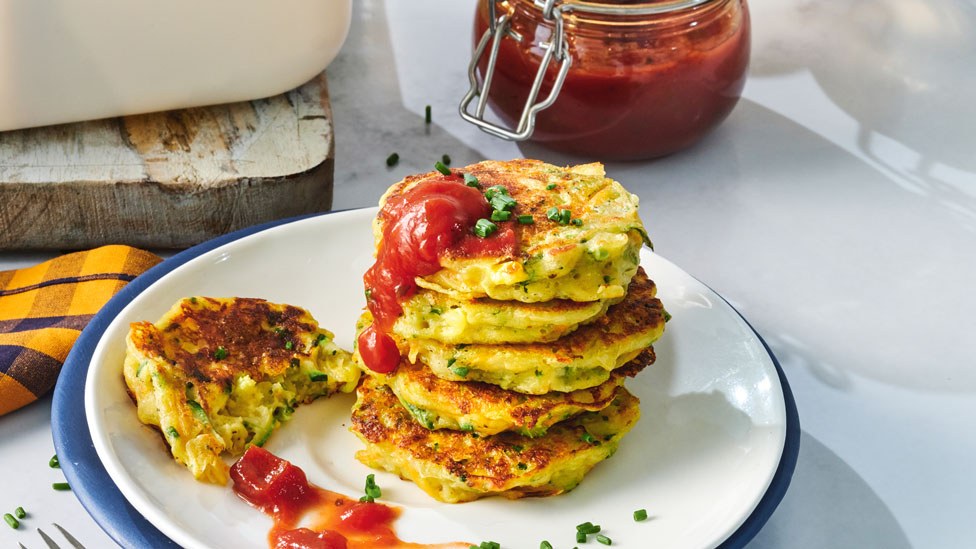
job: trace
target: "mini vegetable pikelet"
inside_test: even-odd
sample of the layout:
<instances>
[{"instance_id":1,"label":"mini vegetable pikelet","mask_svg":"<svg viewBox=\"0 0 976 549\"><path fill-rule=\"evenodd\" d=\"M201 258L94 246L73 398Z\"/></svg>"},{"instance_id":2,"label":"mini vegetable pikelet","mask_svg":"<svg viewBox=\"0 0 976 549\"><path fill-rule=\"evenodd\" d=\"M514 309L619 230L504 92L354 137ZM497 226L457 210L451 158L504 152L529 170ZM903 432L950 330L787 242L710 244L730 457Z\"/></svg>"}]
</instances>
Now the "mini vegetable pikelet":
<instances>
[{"instance_id":1,"label":"mini vegetable pikelet","mask_svg":"<svg viewBox=\"0 0 976 549\"><path fill-rule=\"evenodd\" d=\"M532 438L508 432L486 437L472 433L442 429L433 431L421 426L401 404L391 390L370 377L365 377L357 391L359 398L353 411L351 430L367 445L356 457L368 466L389 471L414 482L434 499L452 503L467 501L496 494L513 499L528 496L549 496L572 490L593 466L614 454L621 438L632 428L639 418L638 399L621 387L610 405L602 411L586 413L551 427L544 438Z\"/></svg>"},{"instance_id":2,"label":"mini vegetable pikelet","mask_svg":"<svg viewBox=\"0 0 976 549\"><path fill-rule=\"evenodd\" d=\"M352 392L361 373L347 352L335 346L332 333L320 328L308 312L301 308L271 303L260 299L189 297L178 302L156 324L141 322L131 324L123 373L131 395L137 404L138 418L144 423L158 427L176 460L187 467L199 481L226 484L228 467L221 458L222 453L241 454L248 444L263 445L280 422L289 419L296 406L338 391Z\"/></svg>"}]
</instances>

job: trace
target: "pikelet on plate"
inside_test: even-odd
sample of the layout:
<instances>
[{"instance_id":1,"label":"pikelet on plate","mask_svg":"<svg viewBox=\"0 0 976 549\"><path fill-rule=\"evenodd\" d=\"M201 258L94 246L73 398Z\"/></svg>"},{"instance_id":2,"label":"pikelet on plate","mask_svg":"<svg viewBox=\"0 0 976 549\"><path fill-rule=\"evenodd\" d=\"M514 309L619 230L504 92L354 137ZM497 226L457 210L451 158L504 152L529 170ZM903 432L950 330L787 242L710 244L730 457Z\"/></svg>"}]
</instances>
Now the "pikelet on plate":
<instances>
[{"instance_id":1,"label":"pikelet on plate","mask_svg":"<svg viewBox=\"0 0 976 549\"><path fill-rule=\"evenodd\" d=\"M533 160L483 162L453 172L442 165L437 172L405 178L385 193L373 225L377 259L364 278L369 311L358 321L356 357L368 375L360 385L351 428L367 446L356 456L367 465L399 474L441 501L458 502L495 494L510 497L553 495L572 489L596 463L613 455L621 438L639 418L638 402L622 384L655 360L651 345L663 332L666 315L652 282L638 266L639 248L648 239L637 214L637 198L606 177L599 163L565 169Z\"/></svg>"}]
</instances>

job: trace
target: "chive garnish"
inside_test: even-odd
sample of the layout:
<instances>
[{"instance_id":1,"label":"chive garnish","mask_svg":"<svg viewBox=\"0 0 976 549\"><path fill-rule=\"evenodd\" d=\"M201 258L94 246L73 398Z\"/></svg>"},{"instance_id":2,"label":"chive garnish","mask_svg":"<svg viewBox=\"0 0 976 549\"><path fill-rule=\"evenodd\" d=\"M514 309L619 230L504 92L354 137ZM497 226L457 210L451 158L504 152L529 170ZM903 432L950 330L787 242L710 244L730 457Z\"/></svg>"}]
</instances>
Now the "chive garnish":
<instances>
[{"instance_id":1,"label":"chive garnish","mask_svg":"<svg viewBox=\"0 0 976 549\"><path fill-rule=\"evenodd\" d=\"M646 509L638 509L640 510L634 511L633 515L634 521L639 522L646 520L648 515Z\"/></svg>"},{"instance_id":2,"label":"chive garnish","mask_svg":"<svg viewBox=\"0 0 976 549\"><path fill-rule=\"evenodd\" d=\"M23 507L17 507L14 512L14 514L18 519L22 519L26 517L26 512Z\"/></svg>"},{"instance_id":3,"label":"chive garnish","mask_svg":"<svg viewBox=\"0 0 976 549\"><path fill-rule=\"evenodd\" d=\"M285 349L288 350L292 350L293 348L293 342L289 340L285 344Z\"/></svg>"},{"instance_id":4,"label":"chive garnish","mask_svg":"<svg viewBox=\"0 0 976 549\"><path fill-rule=\"evenodd\" d=\"M590 522L586 522L581 524L577 525L577 531L586 534L593 534L597 533L601 531L601 525L595 525Z\"/></svg>"},{"instance_id":5,"label":"chive garnish","mask_svg":"<svg viewBox=\"0 0 976 549\"><path fill-rule=\"evenodd\" d=\"M553 549L552 545L547 541L543 540L540 544L540 549Z\"/></svg>"},{"instance_id":6,"label":"chive garnish","mask_svg":"<svg viewBox=\"0 0 976 549\"><path fill-rule=\"evenodd\" d=\"M449 155L445 154L443 155L442 156L442 162L446 165L450 165L451 163L451 158Z\"/></svg>"},{"instance_id":7,"label":"chive garnish","mask_svg":"<svg viewBox=\"0 0 976 549\"><path fill-rule=\"evenodd\" d=\"M366 477L365 488L365 498L367 498L369 502L373 502L377 498L381 497L381 489L376 485L375 480L375 474L370 474Z\"/></svg>"},{"instance_id":8,"label":"chive garnish","mask_svg":"<svg viewBox=\"0 0 976 549\"><path fill-rule=\"evenodd\" d=\"M672 319L672 315L668 312L665 310L664 309L663 314L665 322L667 322L671 320Z\"/></svg>"},{"instance_id":9,"label":"chive garnish","mask_svg":"<svg viewBox=\"0 0 976 549\"><path fill-rule=\"evenodd\" d=\"M60 468L59 460L57 454L53 455L49 461L49 467L57 469Z\"/></svg>"},{"instance_id":10,"label":"chive garnish","mask_svg":"<svg viewBox=\"0 0 976 549\"><path fill-rule=\"evenodd\" d=\"M556 184L555 183L551 183L546 185L546 189L548 190L552 190L556 188Z\"/></svg>"},{"instance_id":11,"label":"chive garnish","mask_svg":"<svg viewBox=\"0 0 976 549\"><path fill-rule=\"evenodd\" d=\"M534 224L534 219L532 215L519 215L517 218L518 222L522 224Z\"/></svg>"},{"instance_id":12,"label":"chive garnish","mask_svg":"<svg viewBox=\"0 0 976 549\"><path fill-rule=\"evenodd\" d=\"M364 293L367 300L371 299L372 290L370 288L366 288Z\"/></svg>"},{"instance_id":13,"label":"chive garnish","mask_svg":"<svg viewBox=\"0 0 976 549\"><path fill-rule=\"evenodd\" d=\"M173 426L169 426L166 430L166 434L173 438L177 438L179 437L179 433L178 432Z\"/></svg>"},{"instance_id":14,"label":"chive garnish","mask_svg":"<svg viewBox=\"0 0 976 549\"><path fill-rule=\"evenodd\" d=\"M497 231L498 227L494 223L487 219L481 218L476 223L474 229L475 234L480 237L485 238Z\"/></svg>"},{"instance_id":15,"label":"chive garnish","mask_svg":"<svg viewBox=\"0 0 976 549\"><path fill-rule=\"evenodd\" d=\"M559 213L559 224L568 224L571 219L571 211L567 209L562 209Z\"/></svg>"},{"instance_id":16,"label":"chive garnish","mask_svg":"<svg viewBox=\"0 0 976 549\"><path fill-rule=\"evenodd\" d=\"M399 157L398 153L394 152L388 156L386 160L386 164L388 167L392 167L396 165L399 161Z\"/></svg>"},{"instance_id":17,"label":"chive garnish","mask_svg":"<svg viewBox=\"0 0 976 549\"><path fill-rule=\"evenodd\" d=\"M593 435L587 432L585 432L580 436L583 441L591 444L595 442Z\"/></svg>"},{"instance_id":18,"label":"chive garnish","mask_svg":"<svg viewBox=\"0 0 976 549\"><path fill-rule=\"evenodd\" d=\"M504 211L510 211L514 209L517 204L517 201L509 196L504 194L495 194L490 200L490 204L493 210Z\"/></svg>"},{"instance_id":19,"label":"chive garnish","mask_svg":"<svg viewBox=\"0 0 976 549\"><path fill-rule=\"evenodd\" d=\"M456 362L456 358L454 357L447 359L447 367L451 368L450 367Z\"/></svg>"},{"instance_id":20,"label":"chive garnish","mask_svg":"<svg viewBox=\"0 0 976 549\"><path fill-rule=\"evenodd\" d=\"M609 276L604 276L603 279L604 283L609 284L611 280L611 277Z\"/></svg>"},{"instance_id":21,"label":"chive garnish","mask_svg":"<svg viewBox=\"0 0 976 549\"><path fill-rule=\"evenodd\" d=\"M477 177L468 173L463 174L464 181L466 185L471 187L478 188L479 184Z\"/></svg>"},{"instance_id":22,"label":"chive garnish","mask_svg":"<svg viewBox=\"0 0 976 549\"><path fill-rule=\"evenodd\" d=\"M511 216L511 212L509 211L498 210L494 210L491 216L491 220L501 222L509 220Z\"/></svg>"},{"instance_id":23,"label":"chive garnish","mask_svg":"<svg viewBox=\"0 0 976 549\"><path fill-rule=\"evenodd\" d=\"M572 224L576 226L582 226L583 222L582 219L578 218L574 219L571 220Z\"/></svg>"},{"instance_id":24,"label":"chive garnish","mask_svg":"<svg viewBox=\"0 0 976 549\"><path fill-rule=\"evenodd\" d=\"M432 120L431 111L431 107L430 105L426 105L425 110L425 122L426 124L430 124Z\"/></svg>"},{"instance_id":25,"label":"chive garnish","mask_svg":"<svg viewBox=\"0 0 976 549\"><path fill-rule=\"evenodd\" d=\"M546 213L547 218L552 221L559 222L560 218L560 213L558 208L554 207L548 209Z\"/></svg>"},{"instance_id":26,"label":"chive garnish","mask_svg":"<svg viewBox=\"0 0 976 549\"><path fill-rule=\"evenodd\" d=\"M495 185L488 188L485 192L485 196L489 201L497 195L507 195L508 193L506 188L500 185Z\"/></svg>"},{"instance_id":27,"label":"chive garnish","mask_svg":"<svg viewBox=\"0 0 976 549\"><path fill-rule=\"evenodd\" d=\"M214 353L214 356L215 360L221 360L227 357L227 350L222 346L218 346L218 347Z\"/></svg>"},{"instance_id":28,"label":"chive garnish","mask_svg":"<svg viewBox=\"0 0 976 549\"><path fill-rule=\"evenodd\" d=\"M585 543L587 540L587 536L584 532L577 531L576 536L576 541L579 543Z\"/></svg>"},{"instance_id":29,"label":"chive garnish","mask_svg":"<svg viewBox=\"0 0 976 549\"><path fill-rule=\"evenodd\" d=\"M526 470L528 465L523 462L518 462L517 467L521 470Z\"/></svg>"},{"instance_id":30,"label":"chive garnish","mask_svg":"<svg viewBox=\"0 0 976 549\"><path fill-rule=\"evenodd\" d=\"M608 537L604 535L597 535L596 537L596 541L604 545L610 546L612 544L612 540Z\"/></svg>"},{"instance_id":31,"label":"chive garnish","mask_svg":"<svg viewBox=\"0 0 976 549\"><path fill-rule=\"evenodd\" d=\"M456 375L463 378L466 377L470 370L468 367L462 366L454 367L451 371Z\"/></svg>"},{"instance_id":32,"label":"chive garnish","mask_svg":"<svg viewBox=\"0 0 976 549\"><path fill-rule=\"evenodd\" d=\"M434 165L435 169L441 173L446 176L450 176L451 172L449 168L441 161L437 161Z\"/></svg>"},{"instance_id":33,"label":"chive garnish","mask_svg":"<svg viewBox=\"0 0 976 549\"><path fill-rule=\"evenodd\" d=\"M55 490L62 491L70 490L70 485L66 482L61 482L57 483L53 483L51 487Z\"/></svg>"},{"instance_id":34,"label":"chive garnish","mask_svg":"<svg viewBox=\"0 0 976 549\"><path fill-rule=\"evenodd\" d=\"M19 521L10 514L6 513L3 517L5 521L11 528L15 529L19 529Z\"/></svg>"}]
</instances>

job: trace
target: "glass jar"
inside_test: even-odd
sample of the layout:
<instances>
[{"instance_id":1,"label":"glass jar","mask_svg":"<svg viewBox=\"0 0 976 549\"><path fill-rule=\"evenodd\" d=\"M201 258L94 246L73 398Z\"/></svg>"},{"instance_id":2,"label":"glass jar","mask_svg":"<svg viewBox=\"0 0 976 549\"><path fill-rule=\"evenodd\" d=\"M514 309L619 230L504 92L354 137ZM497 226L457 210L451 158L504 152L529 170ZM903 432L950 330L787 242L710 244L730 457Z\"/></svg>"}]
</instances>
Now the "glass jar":
<instances>
[{"instance_id":1,"label":"glass jar","mask_svg":"<svg viewBox=\"0 0 976 549\"><path fill-rule=\"evenodd\" d=\"M578 3L561 13L565 48L570 62L560 90L558 84L561 62L554 59L547 68L537 97L545 98L557 83L555 102L537 113L531 139L554 149L598 159L632 160L663 156L694 144L726 118L740 97L745 81L750 49L750 26L746 0L708 0L635 3L625 0L606 0L601 3ZM488 103L505 124L515 127L520 123L534 81L556 27L552 18L544 17L544 8L530 0L479 0L474 24L476 47L489 28L493 1L496 21L508 15L509 32L498 43L497 57L487 96ZM661 12L649 14L600 14L581 11L588 5ZM490 56L486 53L477 60L478 79L483 82Z\"/></svg>"}]
</instances>

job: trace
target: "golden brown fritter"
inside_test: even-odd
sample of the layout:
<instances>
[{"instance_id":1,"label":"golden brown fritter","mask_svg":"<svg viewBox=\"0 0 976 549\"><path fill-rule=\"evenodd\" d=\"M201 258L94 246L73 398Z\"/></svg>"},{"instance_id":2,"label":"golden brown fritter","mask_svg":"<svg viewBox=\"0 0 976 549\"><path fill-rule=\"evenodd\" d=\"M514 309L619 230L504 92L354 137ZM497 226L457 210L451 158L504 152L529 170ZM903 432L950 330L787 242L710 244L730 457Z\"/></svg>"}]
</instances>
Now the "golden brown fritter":
<instances>
[{"instance_id":1,"label":"golden brown fritter","mask_svg":"<svg viewBox=\"0 0 976 549\"><path fill-rule=\"evenodd\" d=\"M664 331L666 313L660 301L655 297L656 287L641 268L630 284L628 295L619 303L610 307L606 315L553 342L543 343L453 345L426 338L395 338L411 362L426 363L437 376L450 380L481 381L524 393L541 394L553 391L568 392L595 386L608 381L611 371L634 359L655 342ZM453 370L458 367L467 368L465 377L460 376ZM653 361L653 354L643 356L643 360ZM368 322L368 315L359 321Z\"/></svg>"},{"instance_id":2,"label":"golden brown fritter","mask_svg":"<svg viewBox=\"0 0 976 549\"><path fill-rule=\"evenodd\" d=\"M370 467L386 470L412 481L434 498L446 502L462 502L493 495L511 498L554 495L573 489L596 463L612 456L624 434L630 430L639 418L638 400L620 386L610 406L601 411L586 413L553 426L544 438L531 438L510 432L485 437L462 431L426 429L402 406L390 389L368 376L361 381L353 413L351 430L366 444L366 449L357 453L357 459Z\"/></svg>"},{"instance_id":3,"label":"golden brown fritter","mask_svg":"<svg viewBox=\"0 0 976 549\"><path fill-rule=\"evenodd\" d=\"M592 301L622 297L639 263L638 252L644 242L649 242L637 213L638 199L616 182L606 177L601 163L562 168L535 160L522 159L505 162L484 161L456 171L477 176L482 191L494 186L502 186L517 203L510 220L499 224L500 228L514 230L519 252L512 256L476 257L466 256L458 250L441 258L441 271L416 279L419 286L462 298L483 297L531 302L567 299L578 301ZM438 171L406 178L390 188L380 200L381 208L389 198L399 195L427 179L441 177ZM381 209L373 224L374 236L379 248L387 219ZM552 209L567 210L577 222L561 223L550 219L547 214ZM533 224L523 224L516 220L521 215L532 215Z\"/></svg>"},{"instance_id":4,"label":"golden brown fritter","mask_svg":"<svg viewBox=\"0 0 976 549\"><path fill-rule=\"evenodd\" d=\"M544 436L550 426L585 412L601 410L609 405L627 377L633 377L648 363L636 360L612 372L608 381L594 387L566 393L552 392L541 395L529 395L505 390L495 385L478 382L448 381L433 374L426 366L403 360L395 372L386 376L374 374L380 382L388 386L419 423L429 429L451 429L473 432L483 436L509 431L532 437Z\"/></svg>"},{"instance_id":5,"label":"golden brown fritter","mask_svg":"<svg viewBox=\"0 0 976 549\"><path fill-rule=\"evenodd\" d=\"M288 419L296 406L336 391L352 392L361 373L349 353L335 346L332 333L320 328L307 311L296 307L271 303L260 299L191 297L180 301L156 323L143 322L131 323L123 372L131 396L136 401L139 420L159 428L175 459L191 470L197 479L220 484L226 483L227 467L220 455L225 451L232 455L241 453L247 443L262 445L280 422Z\"/></svg>"}]
</instances>

